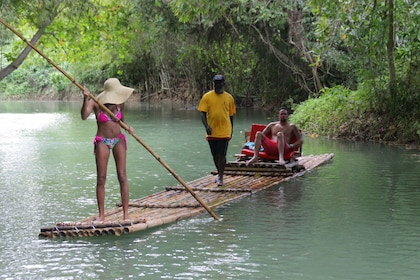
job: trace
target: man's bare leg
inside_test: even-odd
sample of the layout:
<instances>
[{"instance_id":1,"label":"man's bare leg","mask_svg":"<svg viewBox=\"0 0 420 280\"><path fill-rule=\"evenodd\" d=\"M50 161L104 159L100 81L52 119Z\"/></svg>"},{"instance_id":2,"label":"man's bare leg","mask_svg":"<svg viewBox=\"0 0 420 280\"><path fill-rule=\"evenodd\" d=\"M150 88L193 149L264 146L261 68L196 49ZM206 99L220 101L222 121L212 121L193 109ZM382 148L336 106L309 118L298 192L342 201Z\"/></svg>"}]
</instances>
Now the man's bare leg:
<instances>
[{"instance_id":1,"label":"man's bare leg","mask_svg":"<svg viewBox=\"0 0 420 280\"><path fill-rule=\"evenodd\" d=\"M261 133L263 132L258 131L256 134L254 144L254 154L252 158L248 161L246 162L246 166L247 166L254 163L258 161L258 157L261 146L262 141L263 137L266 137Z\"/></svg>"},{"instance_id":2,"label":"man's bare leg","mask_svg":"<svg viewBox=\"0 0 420 280\"><path fill-rule=\"evenodd\" d=\"M279 154L279 164L281 165L285 165L286 163L286 161L284 159L284 134L282 132L278 132L277 137L278 146Z\"/></svg>"}]
</instances>

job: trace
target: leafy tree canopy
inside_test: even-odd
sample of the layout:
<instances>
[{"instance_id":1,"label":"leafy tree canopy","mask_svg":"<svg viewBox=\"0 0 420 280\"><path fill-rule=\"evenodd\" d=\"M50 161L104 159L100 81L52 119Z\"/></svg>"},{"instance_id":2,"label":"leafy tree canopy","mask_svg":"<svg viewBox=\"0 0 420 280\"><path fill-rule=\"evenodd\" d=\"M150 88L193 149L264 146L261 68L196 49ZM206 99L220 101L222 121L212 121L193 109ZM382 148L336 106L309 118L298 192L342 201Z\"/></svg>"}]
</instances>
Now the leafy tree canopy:
<instances>
[{"instance_id":1,"label":"leafy tree canopy","mask_svg":"<svg viewBox=\"0 0 420 280\"><path fill-rule=\"evenodd\" d=\"M195 101L211 86L211 77L218 72L227 77L227 88L236 98L238 105L259 104L267 108L291 107L308 99L316 99L333 92L335 96L341 92L345 96L362 103L364 112L381 115L389 113L391 122L393 116L409 120L418 119L420 59L420 29L416 26L420 19L420 4L414 0L303 0L293 1L229 0L225 1L205 0L120 0L1 0L2 17L58 64L68 70L79 82L98 88L107 77L116 76L126 83L138 87L143 96L164 96L174 99L179 98ZM64 96L72 87L49 65L9 31L0 27L2 50L0 80L7 78L7 83L0 83L0 92L24 92L38 84L40 92L47 85L51 85ZM22 80L29 80L31 86L27 86Z\"/></svg>"}]
</instances>

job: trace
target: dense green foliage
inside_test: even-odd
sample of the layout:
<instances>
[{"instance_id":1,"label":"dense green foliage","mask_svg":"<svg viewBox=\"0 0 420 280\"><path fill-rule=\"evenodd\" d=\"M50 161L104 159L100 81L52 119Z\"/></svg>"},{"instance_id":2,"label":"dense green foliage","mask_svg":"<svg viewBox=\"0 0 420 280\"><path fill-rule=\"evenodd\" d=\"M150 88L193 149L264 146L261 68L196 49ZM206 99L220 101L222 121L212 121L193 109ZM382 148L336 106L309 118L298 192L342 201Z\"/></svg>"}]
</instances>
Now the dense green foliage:
<instances>
[{"instance_id":1,"label":"dense green foliage","mask_svg":"<svg viewBox=\"0 0 420 280\"><path fill-rule=\"evenodd\" d=\"M1 0L2 18L30 40L56 63L71 74L78 82L87 86L94 92L99 90L104 80L111 76L118 77L123 83L137 87L143 98L169 98L196 102L204 92L211 87L211 77L216 73L225 74L227 81L227 89L234 95L239 106L254 105L273 110L283 106L295 108L294 120L308 132L355 139L396 140L407 142L420 142L419 104L420 46L420 31L416 24L420 19L420 5L414 0L308 0L290 1L230 0L226 1L204 0L30 0ZM0 26L1 61L0 82L0 97L56 97L62 99L79 93L77 88L10 31Z\"/></svg>"},{"instance_id":2,"label":"dense green foliage","mask_svg":"<svg viewBox=\"0 0 420 280\"><path fill-rule=\"evenodd\" d=\"M334 138L344 138L354 140L361 140L380 141L404 143L419 144L420 124L417 113L413 111L409 112L403 111L396 115L388 114L379 114L368 105L372 102L368 96L361 91L352 91L338 86L333 88L323 88L321 97L317 98L311 98L299 104L291 118L301 129L309 134L317 135L320 134Z\"/></svg>"}]
</instances>

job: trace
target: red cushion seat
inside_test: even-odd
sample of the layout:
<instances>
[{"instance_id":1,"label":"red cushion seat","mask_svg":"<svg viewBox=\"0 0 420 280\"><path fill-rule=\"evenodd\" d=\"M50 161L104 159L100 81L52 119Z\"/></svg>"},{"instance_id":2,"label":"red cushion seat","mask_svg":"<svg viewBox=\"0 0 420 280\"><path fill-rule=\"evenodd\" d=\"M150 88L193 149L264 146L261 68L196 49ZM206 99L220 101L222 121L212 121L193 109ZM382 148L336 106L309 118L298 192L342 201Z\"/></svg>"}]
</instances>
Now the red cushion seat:
<instances>
[{"instance_id":1,"label":"red cushion seat","mask_svg":"<svg viewBox=\"0 0 420 280\"><path fill-rule=\"evenodd\" d=\"M252 124L251 127L251 131L249 137L249 142L254 142L255 140L255 136L258 131L263 131L266 126L267 125L261 124ZM278 160L278 155L270 155L268 154L264 151L260 151L259 154L259 158L264 160ZM252 149L247 148L243 147L240 153L250 157L254 156L254 150ZM285 160L289 160L296 152L300 150L300 149L301 148L297 147L295 149L295 153L292 153L290 158L285 158ZM265 136L271 138L271 133L267 135Z\"/></svg>"}]
</instances>

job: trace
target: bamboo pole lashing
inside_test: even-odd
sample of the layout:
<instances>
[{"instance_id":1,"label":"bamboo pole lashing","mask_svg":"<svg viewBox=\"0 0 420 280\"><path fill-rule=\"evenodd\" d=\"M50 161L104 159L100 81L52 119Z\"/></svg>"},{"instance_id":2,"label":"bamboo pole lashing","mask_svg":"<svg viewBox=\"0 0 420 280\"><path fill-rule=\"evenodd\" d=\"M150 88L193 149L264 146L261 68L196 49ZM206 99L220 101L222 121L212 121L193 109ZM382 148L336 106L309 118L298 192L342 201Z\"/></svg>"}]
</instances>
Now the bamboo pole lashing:
<instances>
[{"instance_id":1,"label":"bamboo pole lashing","mask_svg":"<svg viewBox=\"0 0 420 280\"><path fill-rule=\"evenodd\" d=\"M73 223L71 222L67 222L57 223L55 227L54 228L58 230L63 229L70 229L72 228L77 229L96 228L117 227L122 227L128 225L139 223L143 223L147 220L144 218L138 217L129 221L121 221L115 220L108 222L97 221L83 222L77 222ZM45 229L41 229L42 232Z\"/></svg>"},{"instance_id":2,"label":"bamboo pole lashing","mask_svg":"<svg viewBox=\"0 0 420 280\"><path fill-rule=\"evenodd\" d=\"M63 237L67 238L78 237L99 236L112 235L119 236L125 233L127 233L130 231L126 228L122 228L121 227L117 228L101 228L89 229L79 230L73 229L58 231L42 232L39 237L54 237L52 238Z\"/></svg>"},{"instance_id":3,"label":"bamboo pole lashing","mask_svg":"<svg viewBox=\"0 0 420 280\"><path fill-rule=\"evenodd\" d=\"M232 188L198 188L194 188L194 191L209 192L220 192L218 193L227 192L249 192L249 190L248 189ZM179 190L181 189L179 188L173 187L174 189Z\"/></svg>"}]
</instances>

